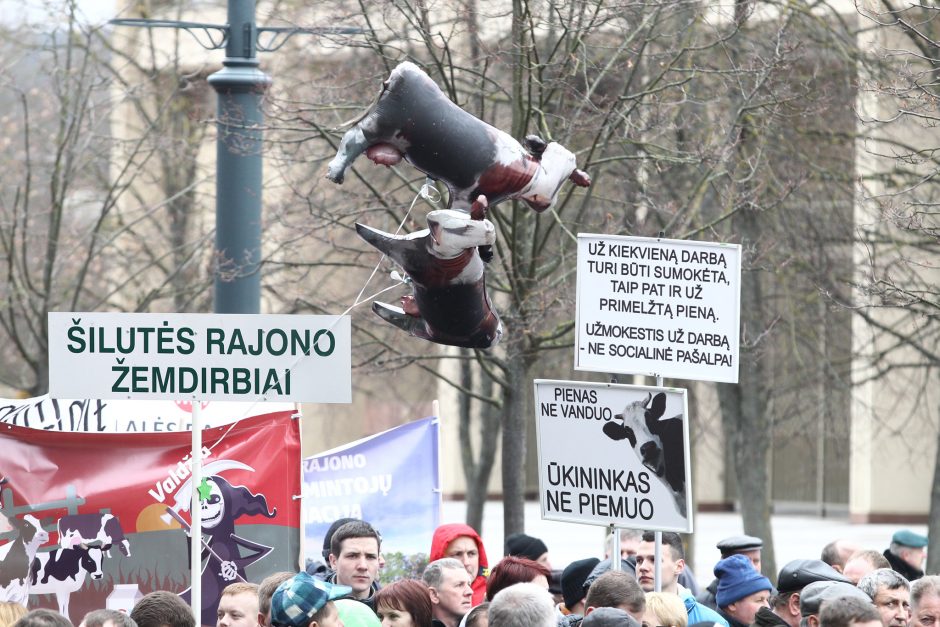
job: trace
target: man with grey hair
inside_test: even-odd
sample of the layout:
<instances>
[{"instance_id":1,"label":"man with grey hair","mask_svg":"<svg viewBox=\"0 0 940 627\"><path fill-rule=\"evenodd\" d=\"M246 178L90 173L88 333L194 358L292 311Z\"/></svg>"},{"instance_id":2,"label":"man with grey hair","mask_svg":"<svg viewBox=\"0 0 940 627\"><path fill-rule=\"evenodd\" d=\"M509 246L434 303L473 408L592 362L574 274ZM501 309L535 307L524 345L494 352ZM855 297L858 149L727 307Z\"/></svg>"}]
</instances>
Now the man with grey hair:
<instances>
[{"instance_id":1,"label":"man with grey hair","mask_svg":"<svg viewBox=\"0 0 940 627\"><path fill-rule=\"evenodd\" d=\"M642 539L643 531L634 529L620 529L620 546L621 558L624 560L636 555L638 547ZM608 533L605 542L604 555L605 559L609 559L613 550L614 538L613 533Z\"/></svg>"},{"instance_id":2,"label":"man with grey hair","mask_svg":"<svg viewBox=\"0 0 940 627\"><path fill-rule=\"evenodd\" d=\"M463 617L472 607L472 599L473 593L470 576L463 564L459 560L452 558L441 558L430 563L425 569L423 575L423 580L428 587L432 606L432 624L436 627L457 627Z\"/></svg>"},{"instance_id":3,"label":"man with grey hair","mask_svg":"<svg viewBox=\"0 0 940 627\"><path fill-rule=\"evenodd\" d=\"M858 583L858 588L867 594L873 601L881 616L884 627L907 627L911 617L910 594L910 584L908 580L894 570L881 568L875 570L861 579Z\"/></svg>"},{"instance_id":4,"label":"man with grey hair","mask_svg":"<svg viewBox=\"0 0 940 627\"><path fill-rule=\"evenodd\" d=\"M557 623L553 599L545 588L530 582L512 585L498 592L491 601L488 612L489 627L555 627Z\"/></svg>"},{"instance_id":5,"label":"man with grey hair","mask_svg":"<svg viewBox=\"0 0 940 627\"><path fill-rule=\"evenodd\" d=\"M137 627L136 622L126 613L111 609L96 609L87 613L82 620L79 627Z\"/></svg>"},{"instance_id":6,"label":"man with grey hair","mask_svg":"<svg viewBox=\"0 0 940 627\"><path fill-rule=\"evenodd\" d=\"M932 575L926 575L911 584L911 602L912 616L911 623L912 627L940 627L940 576Z\"/></svg>"}]
</instances>

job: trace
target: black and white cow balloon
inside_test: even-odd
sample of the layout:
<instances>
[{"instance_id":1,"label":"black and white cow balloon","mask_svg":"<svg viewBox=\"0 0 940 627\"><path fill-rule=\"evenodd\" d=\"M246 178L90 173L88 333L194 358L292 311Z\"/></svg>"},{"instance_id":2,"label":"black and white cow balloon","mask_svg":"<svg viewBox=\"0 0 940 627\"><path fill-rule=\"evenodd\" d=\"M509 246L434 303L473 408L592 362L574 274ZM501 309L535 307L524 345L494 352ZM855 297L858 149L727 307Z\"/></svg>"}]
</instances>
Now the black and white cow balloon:
<instances>
[{"instance_id":1,"label":"black and white cow balloon","mask_svg":"<svg viewBox=\"0 0 940 627\"><path fill-rule=\"evenodd\" d=\"M362 238L400 265L410 278L413 294L402 298L402 308L379 302L373 303L373 311L387 321L412 335L435 343L470 348L489 348L498 342L502 334L502 324L492 305L485 286L484 265L477 247L495 244L495 229L493 224L481 216L477 220L462 211L444 209L427 213L428 229L402 236L387 233L356 223L357 231Z\"/></svg>"},{"instance_id":2,"label":"black and white cow balloon","mask_svg":"<svg viewBox=\"0 0 940 627\"><path fill-rule=\"evenodd\" d=\"M468 113L447 98L434 81L413 63L403 62L391 72L377 101L356 125L345 134L328 169L328 179L341 185L349 166L363 151L375 164L394 165L405 159L429 177L445 184L450 193L448 208L470 211L472 203L482 194L489 208L506 199L519 199L539 213L552 206L563 183L568 180L581 187L590 186L590 177L576 166L576 155L556 142L546 142L534 134L527 137L525 148L511 136Z\"/></svg>"}]
</instances>

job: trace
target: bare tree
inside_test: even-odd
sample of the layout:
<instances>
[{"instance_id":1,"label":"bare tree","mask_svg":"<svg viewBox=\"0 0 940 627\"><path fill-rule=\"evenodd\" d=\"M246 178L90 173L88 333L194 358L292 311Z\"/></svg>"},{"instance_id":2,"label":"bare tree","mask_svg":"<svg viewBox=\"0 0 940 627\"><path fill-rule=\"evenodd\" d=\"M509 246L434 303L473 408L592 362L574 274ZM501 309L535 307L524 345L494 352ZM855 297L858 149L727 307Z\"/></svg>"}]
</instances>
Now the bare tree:
<instances>
[{"instance_id":1,"label":"bare tree","mask_svg":"<svg viewBox=\"0 0 940 627\"><path fill-rule=\"evenodd\" d=\"M874 63L862 86L871 106L861 108L861 121L873 138L866 146L871 165L861 187L861 201L871 208L872 221L859 233L865 254L851 307L875 332L879 340L865 349L871 367L860 373L863 378L882 381L901 374L912 405L936 416L938 399L930 391L936 390L940 363L940 291L937 279L937 260L940 253L940 199L938 147L938 106L940 97L940 8L927 4L903 4L888 0L881 0L860 5L860 14L872 33ZM928 532L927 572L940 572L940 433L938 429L933 469Z\"/></svg>"},{"instance_id":2,"label":"bare tree","mask_svg":"<svg viewBox=\"0 0 940 627\"><path fill-rule=\"evenodd\" d=\"M0 378L8 386L36 395L48 391L47 318L48 311L146 310L162 299L181 304L180 295L198 293L199 280L186 273L186 259L201 247L191 241L192 230L172 216L192 213L192 206L179 208L180 199L192 197L195 181L173 177L173 172L196 171L193 160L176 146L161 152L154 142L193 141L183 132L147 119L133 131L126 128L116 136L113 130L128 119L120 116L120 107L131 101L141 103L154 93L147 77L135 84L113 82L123 62L100 31L79 21L74 2L65 2L50 15L48 31L22 29L3 33L2 44L17 62L6 66L0 75L0 96L6 104L5 126L8 149L1 174L4 183L0 203L0 258L6 273L0 311L0 331L4 338L4 365ZM169 209L170 223L155 232L172 234L169 243L160 243L143 224L163 222ZM163 193L144 192L145 178L156 164ZM166 93L163 102L150 100L152 110L166 111L180 105L180 100ZM178 110L164 119L187 120L187 112Z\"/></svg>"},{"instance_id":3,"label":"bare tree","mask_svg":"<svg viewBox=\"0 0 940 627\"><path fill-rule=\"evenodd\" d=\"M812 194L805 189L835 183L850 195L852 176L835 176L845 162L832 156L846 145L843 127L803 122L839 99L828 79L839 75L839 89L851 82L848 66L854 65L853 35L832 8L821 5L829 20L817 20L810 5L740 2L727 14L690 2L604 4L595 2L533 4L519 0L500 8L469 1L438 5L430 12L425 4L329 4L325 10L364 27L367 36L342 43L362 45L314 68L316 94L288 87L291 97L271 100L275 142L284 155L285 176L307 218L303 234L328 243L331 264L372 268L347 230L354 219L388 230L422 228L411 202L423 179L407 166L384 172L365 162L358 164L339 191L316 179L336 145L335 129L361 112L391 68L405 58L419 61L450 98L469 111L519 138L532 131L570 147L595 180L591 190L564 189L556 209L540 216L523 207L504 203L489 213L498 228L496 255L487 272L507 333L495 350L455 354L389 334L368 318L355 320L364 341L359 366L371 372L408 363L441 378L440 359L461 361L463 376L448 379L479 406L500 414L505 532L522 531L532 378L564 371L573 331L574 232L580 231L721 239L745 244L747 267L743 298L745 355L740 386L722 388L722 407L747 532L761 535L771 548L768 426L774 421L774 400L799 389L797 364L783 369L795 377L786 385L771 384L770 376L782 367L780 329L813 329L819 305L781 308L783 289L805 289L822 298L814 286L810 250L782 250L777 244L800 220L780 218ZM308 277L317 264L307 255L292 255L291 272ZM791 354L832 350L823 340L800 341ZM329 311L328 300L305 299L290 310ZM286 205L278 220L298 222ZM839 109L844 119L851 117L851 105ZM794 268L792 276L781 276L781 267Z\"/></svg>"}]
</instances>

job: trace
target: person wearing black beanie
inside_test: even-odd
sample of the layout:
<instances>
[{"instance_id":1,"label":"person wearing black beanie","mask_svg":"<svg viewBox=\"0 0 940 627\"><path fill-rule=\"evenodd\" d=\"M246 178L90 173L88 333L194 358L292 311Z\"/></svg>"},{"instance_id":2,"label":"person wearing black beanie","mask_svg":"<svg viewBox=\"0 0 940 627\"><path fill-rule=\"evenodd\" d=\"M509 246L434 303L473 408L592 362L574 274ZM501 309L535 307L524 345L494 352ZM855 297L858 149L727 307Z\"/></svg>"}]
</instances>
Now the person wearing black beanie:
<instances>
[{"instance_id":1,"label":"person wearing black beanie","mask_svg":"<svg viewBox=\"0 0 940 627\"><path fill-rule=\"evenodd\" d=\"M600 560L594 557L574 561L561 572L561 585L564 610L559 606L558 610L563 614L584 614L584 601L586 593L585 581Z\"/></svg>"},{"instance_id":2,"label":"person wearing black beanie","mask_svg":"<svg viewBox=\"0 0 940 627\"><path fill-rule=\"evenodd\" d=\"M521 557L527 558L544 565L551 570L547 547L543 541L537 538L521 533L517 533L506 537L504 554L508 556Z\"/></svg>"}]
</instances>

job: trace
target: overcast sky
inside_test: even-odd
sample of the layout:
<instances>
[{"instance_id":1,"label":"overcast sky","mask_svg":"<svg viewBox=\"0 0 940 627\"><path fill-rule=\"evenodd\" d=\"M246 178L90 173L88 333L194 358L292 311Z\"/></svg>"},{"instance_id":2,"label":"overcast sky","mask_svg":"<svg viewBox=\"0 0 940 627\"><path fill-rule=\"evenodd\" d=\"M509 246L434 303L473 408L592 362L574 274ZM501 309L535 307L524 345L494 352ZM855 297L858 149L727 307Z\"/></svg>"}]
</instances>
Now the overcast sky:
<instances>
[{"instance_id":1,"label":"overcast sky","mask_svg":"<svg viewBox=\"0 0 940 627\"><path fill-rule=\"evenodd\" d=\"M0 20L11 25L20 25L27 23L38 25L49 21L49 6L57 7L65 5L63 0L0 0ZM117 2L113 0L78 0L79 11L84 16L84 20L94 24L101 24L116 16L116 8Z\"/></svg>"}]
</instances>

